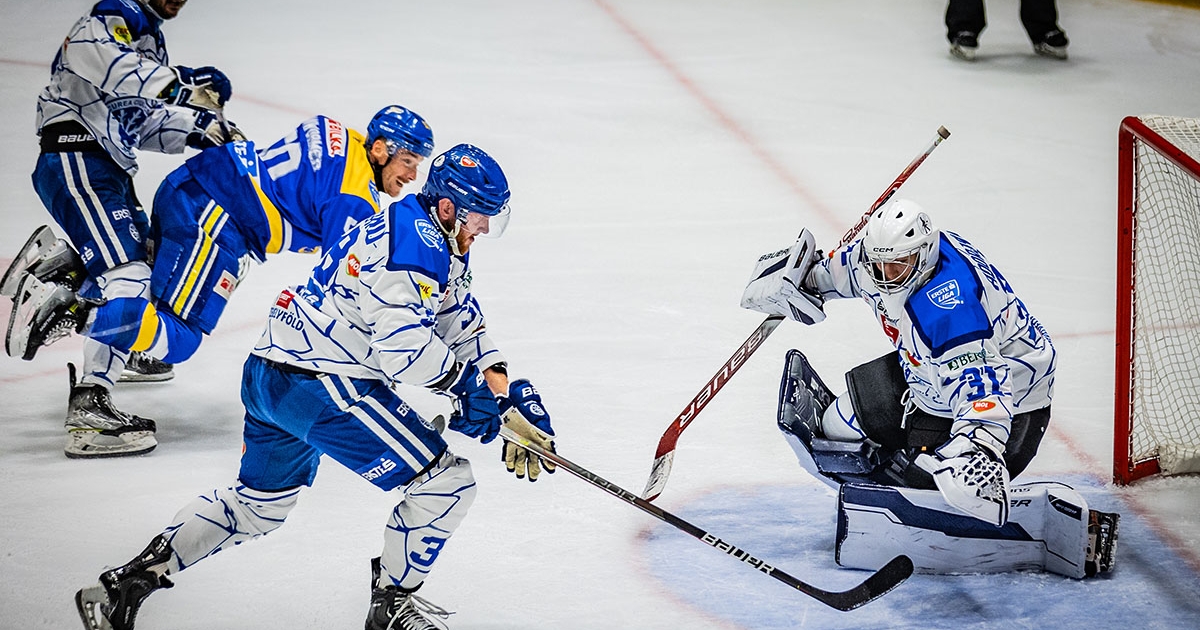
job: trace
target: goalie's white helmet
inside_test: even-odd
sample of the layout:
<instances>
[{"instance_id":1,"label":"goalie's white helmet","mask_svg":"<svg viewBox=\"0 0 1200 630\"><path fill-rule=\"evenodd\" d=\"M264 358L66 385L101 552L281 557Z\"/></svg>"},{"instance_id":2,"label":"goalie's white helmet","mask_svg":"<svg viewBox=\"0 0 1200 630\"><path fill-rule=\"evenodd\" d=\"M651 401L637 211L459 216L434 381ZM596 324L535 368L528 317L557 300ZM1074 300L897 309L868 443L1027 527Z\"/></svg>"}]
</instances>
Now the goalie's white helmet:
<instances>
[{"instance_id":1,"label":"goalie's white helmet","mask_svg":"<svg viewBox=\"0 0 1200 630\"><path fill-rule=\"evenodd\" d=\"M904 199L897 199L881 209L869 219L862 243L861 261L878 288L885 293L892 294L910 290L926 281L936 266L939 248L940 232L933 224L929 217L917 203Z\"/></svg>"}]
</instances>

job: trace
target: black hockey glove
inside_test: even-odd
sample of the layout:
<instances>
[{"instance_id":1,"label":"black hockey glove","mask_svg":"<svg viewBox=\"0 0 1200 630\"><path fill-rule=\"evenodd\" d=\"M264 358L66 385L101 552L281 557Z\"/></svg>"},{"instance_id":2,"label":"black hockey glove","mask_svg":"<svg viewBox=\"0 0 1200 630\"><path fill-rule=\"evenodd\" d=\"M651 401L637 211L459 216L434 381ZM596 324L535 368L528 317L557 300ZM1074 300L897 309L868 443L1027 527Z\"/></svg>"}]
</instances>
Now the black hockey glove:
<instances>
[{"instance_id":1,"label":"black hockey glove","mask_svg":"<svg viewBox=\"0 0 1200 630\"><path fill-rule=\"evenodd\" d=\"M231 83L224 73L214 67L202 67L194 69L182 66L173 67L178 77L159 97L170 104L202 109L219 110L232 96Z\"/></svg>"},{"instance_id":2,"label":"black hockey glove","mask_svg":"<svg viewBox=\"0 0 1200 630\"><path fill-rule=\"evenodd\" d=\"M446 389L458 397L459 408L451 417L448 424L449 428L469 436L479 438L483 444L491 442L499 434L500 420L500 410L498 400L489 388L486 380L483 375L472 362L460 366L457 379Z\"/></svg>"},{"instance_id":3,"label":"black hockey glove","mask_svg":"<svg viewBox=\"0 0 1200 630\"><path fill-rule=\"evenodd\" d=\"M500 407L505 424L515 432L549 451L554 453L554 432L551 426L550 417L542 404L541 396L533 385L526 379L519 379L510 383L509 396L500 398ZM508 471L514 473L517 478L524 478L527 471L530 482L536 481L542 468L548 473L554 473L557 465L552 461L538 457L527 450L511 442L505 441L502 451L502 457Z\"/></svg>"}]
</instances>

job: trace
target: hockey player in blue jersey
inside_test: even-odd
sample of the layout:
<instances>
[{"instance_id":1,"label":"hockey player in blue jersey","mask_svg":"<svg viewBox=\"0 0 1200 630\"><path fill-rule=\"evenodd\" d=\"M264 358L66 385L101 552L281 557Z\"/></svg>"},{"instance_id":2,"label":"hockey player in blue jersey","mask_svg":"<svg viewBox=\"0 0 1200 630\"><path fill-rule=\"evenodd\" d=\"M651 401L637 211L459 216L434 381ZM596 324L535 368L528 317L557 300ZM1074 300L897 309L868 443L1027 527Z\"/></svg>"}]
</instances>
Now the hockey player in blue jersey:
<instances>
[{"instance_id":1,"label":"hockey player in blue jersey","mask_svg":"<svg viewBox=\"0 0 1200 630\"><path fill-rule=\"evenodd\" d=\"M166 0L101 0L73 25L52 63L50 82L38 97L37 121L41 150L32 179L37 194L75 248L55 238L49 228L38 229L0 282L0 295L15 296L28 267L42 278L109 298L147 297L150 289L146 242L149 221L135 194L136 152L182 153L187 147L202 148L222 144L240 134L223 119L221 109L232 93L229 79L218 68L170 66L161 23L176 17L185 2ZM125 365L126 353L114 352L100 342L85 342L85 375L78 387L73 386L66 421L67 428L85 442L117 444L153 442L154 422L118 411L112 406L109 391ZM37 294L36 280L25 285L26 291ZM95 453L84 448L74 454L83 456Z\"/></svg>"},{"instance_id":2,"label":"hockey player in blue jersey","mask_svg":"<svg viewBox=\"0 0 1200 630\"><path fill-rule=\"evenodd\" d=\"M10 354L30 360L41 345L53 342L65 332L77 329L113 350L115 356L137 351L172 364L186 360L195 352L203 336L212 332L247 263L284 251L315 252L332 245L349 227L379 211L379 191L398 198L404 185L416 179L418 165L433 152L433 132L421 116L399 105L382 108L370 122L365 135L325 116L312 117L276 143L263 148L244 140L206 149L167 176L155 196L149 236L154 252L148 295L106 297L102 303L71 291L69 286L27 275L14 307L8 340ZM127 440L96 441L92 432L72 431L66 454L88 456L141 453L152 449L156 442L152 432Z\"/></svg>"},{"instance_id":3,"label":"hockey player in blue jersey","mask_svg":"<svg viewBox=\"0 0 1200 630\"><path fill-rule=\"evenodd\" d=\"M918 203L896 199L870 217L863 237L827 257L819 255L807 229L791 248L762 257L743 296L742 306L812 324L824 320L824 300L861 297L896 350L847 373L848 391L835 397L801 353L790 351L780 395L779 426L807 470L840 490L838 558L843 565L874 569L898 553L910 554L919 570L954 572L1012 570L1037 566L1075 577L1111 568L1117 515L1088 511L1082 496L1061 484L1010 485L1035 455L1049 421L1057 354L1049 335L994 266L963 236L937 228Z\"/></svg>"},{"instance_id":4,"label":"hockey player in blue jersey","mask_svg":"<svg viewBox=\"0 0 1200 630\"><path fill-rule=\"evenodd\" d=\"M385 529L382 555L372 561L373 583L366 630L425 630L447 612L414 595L473 502L476 490L469 461L450 452L436 422L422 417L389 386L395 383L425 387L451 395L457 403L447 427L487 443L497 436L501 423L552 450L551 422L536 389L524 378L509 382L506 361L488 335L482 311L471 293L470 249L476 235L500 236L508 220L509 188L501 168L489 155L472 145L458 145L433 160L425 187L354 227L328 250L306 284L283 290L270 310L265 331L245 364L241 394L246 409L242 466L235 485L202 495L180 510L173 521L131 562L101 574L98 585L81 590L75 599L86 629L132 630L139 605L155 590L172 585L167 578L216 553L275 530L283 524L303 487L312 484L322 453L385 491L398 490L402 495ZM508 470L535 481L545 463L507 442L503 451Z\"/></svg>"}]
</instances>

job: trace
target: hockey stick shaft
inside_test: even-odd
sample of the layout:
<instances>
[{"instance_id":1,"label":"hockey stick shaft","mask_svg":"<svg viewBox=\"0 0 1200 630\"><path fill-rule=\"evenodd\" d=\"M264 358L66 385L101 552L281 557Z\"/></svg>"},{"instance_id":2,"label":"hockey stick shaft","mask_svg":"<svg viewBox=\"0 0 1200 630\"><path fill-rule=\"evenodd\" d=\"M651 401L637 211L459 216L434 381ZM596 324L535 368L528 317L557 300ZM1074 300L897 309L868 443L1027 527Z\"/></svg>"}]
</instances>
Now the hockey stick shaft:
<instances>
[{"instance_id":1,"label":"hockey stick shaft","mask_svg":"<svg viewBox=\"0 0 1200 630\"><path fill-rule=\"evenodd\" d=\"M647 501L652 501L660 495L665 486L672 464L677 441L682 432L708 403L715 396L782 321L783 316L773 315L766 318L721 367L674 420L661 437L656 450L654 463L643 496Z\"/></svg>"},{"instance_id":2,"label":"hockey stick shaft","mask_svg":"<svg viewBox=\"0 0 1200 630\"><path fill-rule=\"evenodd\" d=\"M779 325L783 318L777 314L767 317L684 409L672 422L661 437L655 452L655 459L642 497L649 502L655 500L664 489L673 464L674 454L679 436L745 361ZM860 219L842 238L838 245L830 250L830 255L853 241L874 213L887 202L942 141L949 137L950 133L944 126L940 126L932 143L908 165Z\"/></svg>"},{"instance_id":3,"label":"hockey stick shaft","mask_svg":"<svg viewBox=\"0 0 1200 630\"><path fill-rule=\"evenodd\" d=\"M940 126L935 137L929 146L908 165L851 229L850 228L842 238L837 247L830 250L830 258L838 250L852 242L857 235L866 225L872 215L890 199L942 141L949 137L950 133L944 126Z\"/></svg>"},{"instance_id":4,"label":"hockey stick shaft","mask_svg":"<svg viewBox=\"0 0 1200 630\"><path fill-rule=\"evenodd\" d=\"M527 449L544 459L552 461L572 474L596 487L716 549L793 588L829 606L842 611L853 610L891 591L909 577L913 571L913 562L906 556L897 556L857 586L845 591L829 591L810 585L771 565L728 542L608 481L554 452L545 449L518 434L505 425L499 430L502 438Z\"/></svg>"}]
</instances>

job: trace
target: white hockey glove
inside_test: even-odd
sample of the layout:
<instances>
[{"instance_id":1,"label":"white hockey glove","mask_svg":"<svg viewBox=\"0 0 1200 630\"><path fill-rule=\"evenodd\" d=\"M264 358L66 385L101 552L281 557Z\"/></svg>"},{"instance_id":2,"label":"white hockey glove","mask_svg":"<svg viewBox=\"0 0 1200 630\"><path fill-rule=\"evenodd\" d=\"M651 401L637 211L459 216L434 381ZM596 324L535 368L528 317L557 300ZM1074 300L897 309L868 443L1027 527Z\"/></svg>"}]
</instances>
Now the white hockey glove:
<instances>
[{"instance_id":1,"label":"white hockey glove","mask_svg":"<svg viewBox=\"0 0 1200 630\"><path fill-rule=\"evenodd\" d=\"M741 307L770 315L781 315L805 324L814 324L824 319L823 299L803 288L804 279L821 258L815 247L815 237L805 228L791 247L761 256L757 262L754 271L741 299Z\"/></svg>"},{"instance_id":2,"label":"white hockey glove","mask_svg":"<svg viewBox=\"0 0 1200 630\"><path fill-rule=\"evenodd\" d=\"M231 83L225 74L217 68L209 66L194 68L176 66L172 68L177 76L177 80L171 83L161 96L169 104L191 107L197 109L220 110L232 96Z\"/></svg>"},{"instance_id":3,"label":"white hockey glove","mask_svg":"<svg viewBox=\"0 0 1200 630\"><path fill-rule=\"evenodd\" d=\"M554 452L554 432L550 424L550 418L542 403L540 395L527 379L519 379L510 383L509 396L500 398L501 415L504 425L522 437L550 452ZM557 467L553 461L540 458L526 449L511 442L505 441L502 450L502 458L508 471L514 473L518 479L523 478L528 474L528 479L532 482L536 481L543 467L547 473L553 473Z\"/></svg>"},{"instance_id":4,"label":"white hockey glove","mask_svg":"<svg viewBox=\"0 0 1200 630\"><path fill-rule=\"evenodd\" d=\"M931 454L919 454L913 463L932 474L939 491L948 504L969 515L999 527L1009 520L1009 473L1003 458L1005 444L981 427L977 426L966 433L958 433Z\"/></svg>"},{"instance_id":5,"label":"white hockey glove","mask_svg":"<svg viewBox=\"0 0 1200 630\"><path fill-rule=\"evenodd\" d=\"M197 115L195 125L186 140L187 146L202 150L235 141L242 141L246 139L245 135L232 123L225 120L222 116L215 112L202 110Z\"/></svg>"}]
</instances>

